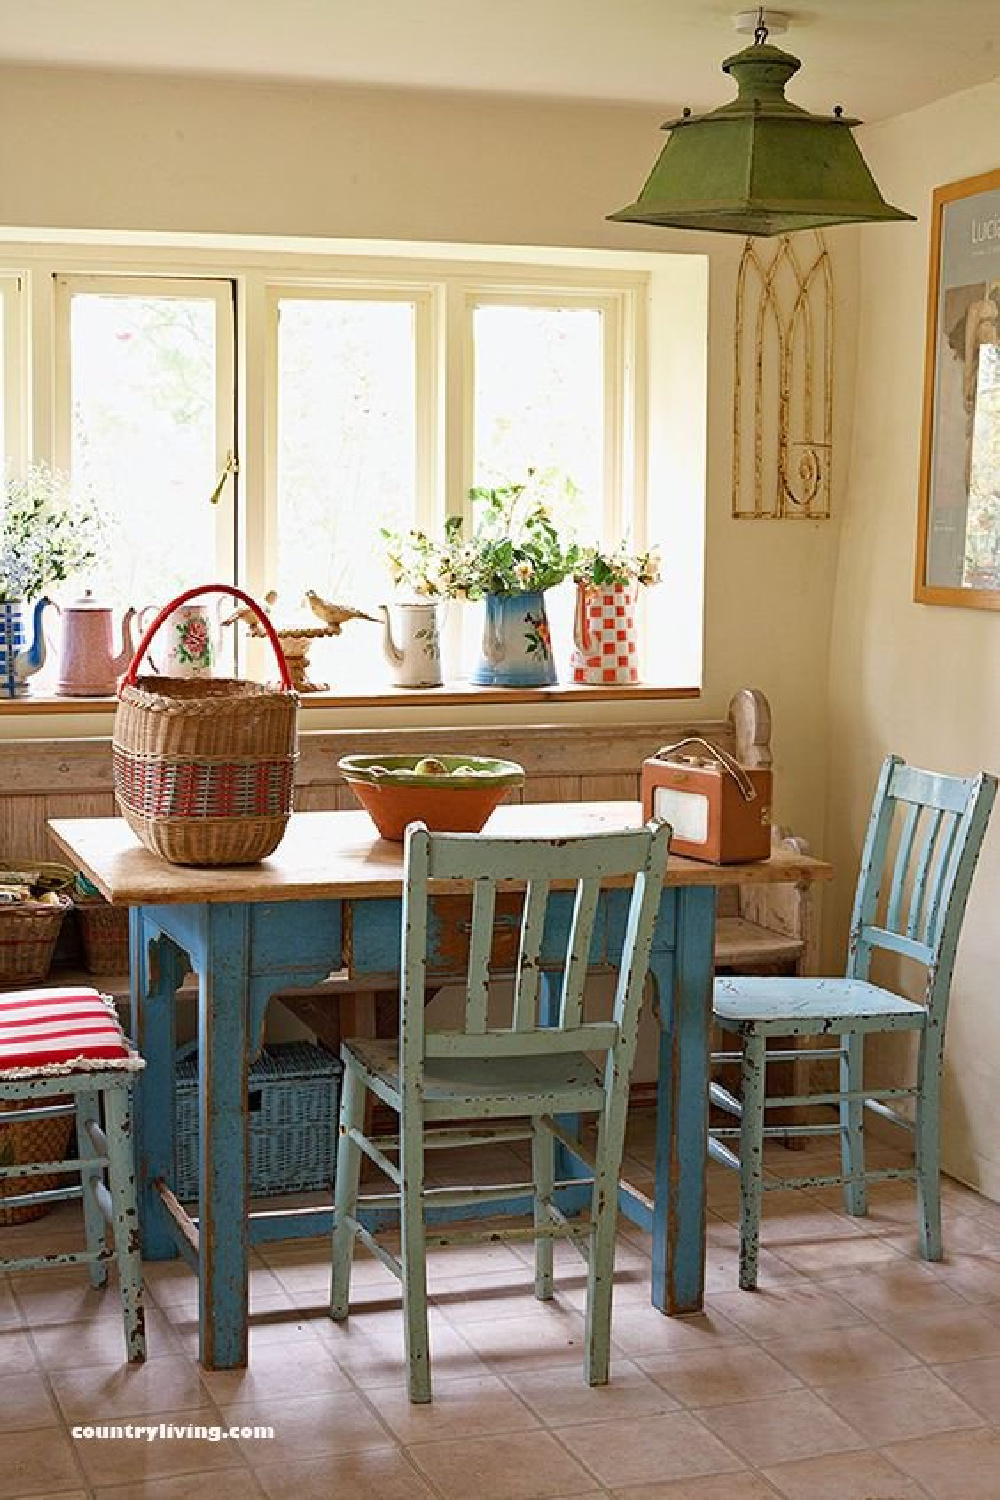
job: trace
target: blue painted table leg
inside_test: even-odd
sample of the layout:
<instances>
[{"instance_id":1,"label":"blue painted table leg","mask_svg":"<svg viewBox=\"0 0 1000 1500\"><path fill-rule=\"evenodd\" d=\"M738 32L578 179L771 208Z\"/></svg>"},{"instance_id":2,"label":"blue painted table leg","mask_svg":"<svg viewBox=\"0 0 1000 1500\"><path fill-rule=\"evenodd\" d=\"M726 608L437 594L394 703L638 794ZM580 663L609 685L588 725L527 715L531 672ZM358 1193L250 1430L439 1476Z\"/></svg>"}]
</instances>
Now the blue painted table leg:
<instances>
[{"instance_id":1,"label":"blue painted table leg","mask_svg":"<svg viewBox=\"0 0 1000 1500\"><path fill-rule=\"evenodd\" d=\"M715 916L715 889L691 886L676 888L677 912L676 947L672 966L668 954L653 954L652 970L658 989L661 1022L652 1265L652 1301L663 1313L698 1312L703 1305L705 1253L709 1051Z\"/></svg>"},{"instance_id":2,"label":"blue painted table leg","mask_svg":"<svg viewBox=\"0 0 1000 1500\"><path fill-rule=\"evenodd\" d=\"M151 1261L175 1258L178 1252L159 1198L152 1186L157 1179L174 1180L174 1057L176 1048L175 997L186 968L184 957L170 939L162 938L140 907L130 911L130 954L131 1032L136 1045L147 1064L135 1091L142 1257Z\"/></svg>"},{"instance_id":3,"label":"blue painted table leg","mask_svg":"<svg viewBox=\"0 0 1000 1500\"><path fill-rule=\"evenodd\" d=\"M222 1369L246 1366L248 1345L247 1232L246 1154L247 1022L249 963L249 909L243 904L222 904L205 907L206 949L199 957L199 1104L201 1172L199 1212L200 1358L205 1368Z\"/></svg>"}]
</instances>

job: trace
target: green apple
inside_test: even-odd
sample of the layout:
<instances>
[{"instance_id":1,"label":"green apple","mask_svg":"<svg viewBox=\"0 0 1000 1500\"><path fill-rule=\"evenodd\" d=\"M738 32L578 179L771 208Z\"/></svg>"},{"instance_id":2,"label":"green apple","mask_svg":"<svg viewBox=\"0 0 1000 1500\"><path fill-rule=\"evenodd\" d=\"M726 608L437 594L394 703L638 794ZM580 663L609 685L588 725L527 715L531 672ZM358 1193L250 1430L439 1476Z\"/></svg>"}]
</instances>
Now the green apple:
<instances>
[{"instance_id":1,"label":"green apple","mask_svg":"<svg viewBox=\"0 0 1000 1500\"><path fill-rule=\"evenodd\" d=\"M439 759L434 757L424 757L417 762L413 769L416 775L445 776L449 774L447 766Z\"/></svg>"}]
</instances>

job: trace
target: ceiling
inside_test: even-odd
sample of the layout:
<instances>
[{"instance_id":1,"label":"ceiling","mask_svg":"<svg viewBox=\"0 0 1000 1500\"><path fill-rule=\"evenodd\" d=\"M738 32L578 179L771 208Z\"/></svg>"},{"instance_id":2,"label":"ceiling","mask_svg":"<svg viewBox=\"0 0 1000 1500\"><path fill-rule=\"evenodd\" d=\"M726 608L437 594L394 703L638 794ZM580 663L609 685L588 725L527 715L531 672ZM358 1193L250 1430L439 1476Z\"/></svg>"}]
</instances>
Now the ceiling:
<instances>
[{"instance_id":1,"label":"ceiling","mask_svg":"<svg viewBox=\"0 0 1000 1500\"><path fill-rule=\"evenodd\" d=\"M652 105L671 113L680 106L710 107L732 96L732 87L719 70L721 59L747 42L734 31L732 16L746 0L551 0L300 0L31 0L31 4L5 4L0 39L0 62L200 73L559 97ZM874 121L1000 76L1000 5L997 0L805 0L788 2L793 27L776 41L802 58L803 70L789 91L794 101L823 112L840 102L847 112Z\"/></svg>"}]
</instances>

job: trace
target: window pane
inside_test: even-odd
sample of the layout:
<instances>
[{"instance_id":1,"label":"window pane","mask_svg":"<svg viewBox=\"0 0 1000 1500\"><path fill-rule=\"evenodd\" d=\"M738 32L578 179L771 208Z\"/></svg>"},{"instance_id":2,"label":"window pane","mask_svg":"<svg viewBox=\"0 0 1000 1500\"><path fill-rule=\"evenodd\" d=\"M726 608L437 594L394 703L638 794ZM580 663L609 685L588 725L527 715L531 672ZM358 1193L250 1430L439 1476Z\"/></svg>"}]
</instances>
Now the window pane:
<instances>
[{"instance_id":1,"label":"window pane","mask_svg":"<svg viewBox=\"0 0 1000 1500\"><path fill-rule=\"evenodd\" d=\"M232 578L232 561L217 557L217 508L208 502L217 478L216 374L216 303L208 298L73 293L70 318L70 370L72 406L70 467L75 481L92 493L109 519L114 544L95 581L102 595L121 606L162 602L183 588L218 577Z\"/></svg>"},{"instance_id":2,"label":"window pane","mask_svg":"<svg viewBox=\"0 0 1000 1500\"><path fill-rule=\"evenodd\" d=\"M301 609L304 592L311 588L327 599L370 607L390 592L380 528L411 527L416 518L416 428L415 305L406 301L282 298L279 303L277 614L284 620ZM315 679L331 683L385 678L379 630L363 621L345 626L345 639L317 640L311 651Z\"/></svg>"},{"instance_id":3,"label":"window pane","mask_svg":"<svg viewBox=\"0 0 1000 1500\"><path fill-rule=\"evenodd\" d=\"M484 305L474 309L475 387L475 484L489 486L522 480L531 467L543 476L546 499L560 528L584 540L596 539L601 533L604 447L603 320L598 309Z\"/></svg>"},{"instance_id":4,"label":"window pane","mask_svg":"<svg viewBox=\"0 0 1000 1500\"><path fill-rule=\"evenodd\" d=\"M6 359L0 356L0 468L5 475L8 471L8 460L6 422L7 378ZM0 295L0 351L6 351L6 298Z\"/></svg>"}]
</instances>

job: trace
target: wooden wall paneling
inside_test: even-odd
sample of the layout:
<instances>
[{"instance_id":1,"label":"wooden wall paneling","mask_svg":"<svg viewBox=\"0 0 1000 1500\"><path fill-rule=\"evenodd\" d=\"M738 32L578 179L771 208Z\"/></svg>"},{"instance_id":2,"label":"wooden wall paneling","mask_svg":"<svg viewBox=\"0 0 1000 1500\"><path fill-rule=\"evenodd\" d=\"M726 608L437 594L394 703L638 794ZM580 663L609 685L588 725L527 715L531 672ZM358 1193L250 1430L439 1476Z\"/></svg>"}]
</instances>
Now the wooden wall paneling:
<instances>
[{"instance_id":1,"label":"wooden wall paneling","mask_svg":"<svg viewBox=\"0 0 1000 1500\"><path fill-rule=\"evenodd\" d=\"M637 772L626 774L585 775L580 778L581 792L581 801L636 801L639 797L639 777Z\"/></svg>"},{"instance_id":2,"label":"wooden wall paneling","mask_svg":"<svg viewBox=\"0 0 1000 1500\"><path fill-rule=\"evenodd\" d=\"M523 790L523 803L559 802L569 802L581 800L580 792L581 776L568 774L560 776L532 776L526 780Z\"/></svg>"},{"instance_id":3,"label":"wooden wall paneling","mask_svg":"<svg viewBox=\"0 0 1000 1500\"><path fill-rule=\"evenodd\" d=\"M11 797L5 795L0 801L0 858L17 864L21 859L33 860L50 858L48 838L45 830L46 798L41 795Z\"/></svg>"}]
</instances>

